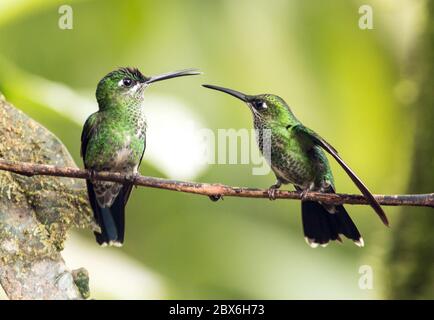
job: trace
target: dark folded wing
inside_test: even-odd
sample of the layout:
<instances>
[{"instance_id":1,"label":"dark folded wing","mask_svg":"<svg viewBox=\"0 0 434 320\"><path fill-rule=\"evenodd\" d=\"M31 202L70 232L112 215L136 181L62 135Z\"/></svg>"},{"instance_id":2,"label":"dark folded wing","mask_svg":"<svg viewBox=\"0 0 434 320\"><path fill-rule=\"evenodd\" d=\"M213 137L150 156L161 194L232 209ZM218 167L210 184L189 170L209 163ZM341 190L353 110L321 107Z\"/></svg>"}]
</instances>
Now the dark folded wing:
<instances>
[{"instance_id":1,"label":"dark folded wing","mask_svg":"<svg viewBox=\"0 0 434 320\"><path fill-rule=\"evenodd\" d=\"M361 181L353 171L343 160L338 154L337 150L315 132L308 128L307 128L300 124L299 124L291 128L293 131L303 139L312 141L312 143L320 146L326 151L333 156L333 157L341 166L355 184L366 198L369 202L371 206L375 211L386 226L390 225L389 224L387 217L385 213L378 202L373 196L372 194L362 181Z\"/></svg>"},{"instance_id":2,"label":"dark folded wing","mask_svg":"<svg viewBox=\"0 0 434 320\"><path fill-rule=\"evenodd\" d=\"M80 155L81 155L84 160L85 158L86 151L87 149L87 145L90 139L94 133L95 133L98 121L98 115L97 113L93 113L93 114L89 116L85 123L82 131L81 140L81 144Z\"/></svg>"}]
</instances>

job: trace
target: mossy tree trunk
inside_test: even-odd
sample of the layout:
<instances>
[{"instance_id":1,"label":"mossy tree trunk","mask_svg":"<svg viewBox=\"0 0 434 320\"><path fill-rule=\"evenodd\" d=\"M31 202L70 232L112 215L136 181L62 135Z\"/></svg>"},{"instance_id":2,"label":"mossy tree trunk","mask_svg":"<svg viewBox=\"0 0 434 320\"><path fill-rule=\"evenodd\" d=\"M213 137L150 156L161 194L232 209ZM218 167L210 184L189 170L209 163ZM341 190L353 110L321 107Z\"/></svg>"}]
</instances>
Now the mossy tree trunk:
<instances>
[{"instance_id":1,"label":"mossy tree trunk","mask_svg":"<svg viewBox=\"0 0 434 320\"><path fill-rule=\"evenodd\" d=\"M68 270L61 254L68 229L74 226L88 228L93 226L85 188L84 180L40 176L28 177L0 170L0 284L10 299L80 299L88 296L87 281L83 281L87 273L84 269L77 272ZM0 158L15 161L25 161L63 166L75 166L71 156L61 142L50 132L5 101L0 93Z\"/></svg>"}]
</instances>

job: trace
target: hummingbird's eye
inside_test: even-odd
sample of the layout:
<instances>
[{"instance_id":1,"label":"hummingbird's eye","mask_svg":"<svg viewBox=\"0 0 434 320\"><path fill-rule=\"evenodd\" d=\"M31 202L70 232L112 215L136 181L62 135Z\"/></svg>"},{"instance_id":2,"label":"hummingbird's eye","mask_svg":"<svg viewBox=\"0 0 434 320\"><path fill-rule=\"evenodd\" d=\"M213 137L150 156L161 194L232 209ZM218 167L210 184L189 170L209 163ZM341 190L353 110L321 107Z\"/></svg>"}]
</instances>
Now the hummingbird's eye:
<instances>
[{"instance_id":1,"label":"hummingbird's eye","mask_svg":"<svg viewBox=\"0 0 434 320\"><path fill-rule=\"evenodd\" d=\"M254 102L254 106L256 110L262 110L267 109L267 105L264 101L258 100Z\"/></svg>"},{"instance_id":2,"label":"hummingbird's eye","mask_svg":"<svg viewBox=\"0 0 434 320\"><path fill-rule=\"evenodd\" d=\"M133 80L132 80L128 78L124 78L122 81L122 84L126 87L131 87L133 83Z\"/></svg>"}]
</instances>

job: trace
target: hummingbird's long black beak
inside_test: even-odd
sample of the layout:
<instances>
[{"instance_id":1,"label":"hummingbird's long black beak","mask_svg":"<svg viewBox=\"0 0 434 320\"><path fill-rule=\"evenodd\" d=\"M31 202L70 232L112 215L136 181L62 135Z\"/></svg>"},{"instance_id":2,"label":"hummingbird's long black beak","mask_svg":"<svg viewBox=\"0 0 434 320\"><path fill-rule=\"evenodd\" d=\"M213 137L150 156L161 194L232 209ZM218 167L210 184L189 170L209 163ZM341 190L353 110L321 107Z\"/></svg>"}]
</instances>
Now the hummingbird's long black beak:
<instances>
[{"instance_id":1,"label":"hummingbird's long black beak","mask_svg":"<svg viewBox=\"0 0 434 320\"><path fill-rule=\"evenodd\" d=\"M206 88L207 88L223 92L233 96L245 102L248 102L249 100L249 96L240 92L230 89L213 85L203 84L202 86Z\"/></svg>"},{"instance_id":2,"label":"hummingbird's long black beak","mask_svg":"<svg viewBox=\"0 0 434 320\"><path fill-rule=\"evenodd\" d=\"M144 82L148 84L155 82L183 76L198 75L203 73L198 70L199 69L186 69L184 70L176 71L163 74L155 76L152 76Z\"/></svg>"}]
</instances>

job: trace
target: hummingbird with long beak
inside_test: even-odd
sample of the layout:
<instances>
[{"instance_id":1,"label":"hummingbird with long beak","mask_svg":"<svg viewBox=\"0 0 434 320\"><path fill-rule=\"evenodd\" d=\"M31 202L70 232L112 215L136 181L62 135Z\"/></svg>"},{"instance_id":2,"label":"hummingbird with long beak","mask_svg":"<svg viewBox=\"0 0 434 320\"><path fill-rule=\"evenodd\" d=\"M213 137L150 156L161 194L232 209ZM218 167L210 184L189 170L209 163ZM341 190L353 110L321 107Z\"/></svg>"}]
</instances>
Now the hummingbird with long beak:
<instances>
[{"instance_id":1,"label":"hummingbird with long beak","mask_svg":"<svg viewBox=\"0 0 434 320\"><path fill-rule=\"evenodd\" d=\"M144 91L146 87L155 82L173 78L201 74L196 69L183 70L150 77L146 77L137 68L120 68L109 73L99 81L96 94L99 110L88 117L84 125L81 138L81 155L84 161L84 167L94 173L100 171L111 171L124 173L128 178L124 184L115 182L87 180L88 195L95 219L102 232L95 232L96 241L101 245L108 245L121 246L124 240L125 218L125 207L132 189L134 178L138 174L138 170L144 154L146 143L146 123L144 103Z\"/></svg>"},{"instance_id":2,"label":"hummingbird with long beak","mask_svg":"<svg viewBox=\"0 0 434 320\"><path fill-rule=\"evenodd\" d=\"M347 165L332 146L314 131L304 126L295 116L284 100L278 96L270 94L249 95L230 89L212 85L202 85L207 88L224 92L237 98L246 103L251 110L258 143L262 153L267 142L264 138L264 133L269 132L270 155L266 158L277 179L276 183L269 188L269 199L274 199L276 190L283 184L293 184L296 190L302 192L302 219L304 234L306 241L311 247L326 246L330 240L342 241L341 235L353 240L356 245L361 247L365 244L360 233L345 209L343 205L332 205L315 201L303 200L307 192L311 191L329 193L335 193L334 179L325 151L335 159L349 176L369 202L384 224L388 226L388 219L377 201L365 185Z\"/></svg>"}]
</instances>

